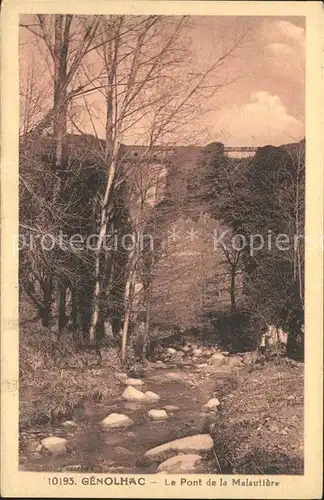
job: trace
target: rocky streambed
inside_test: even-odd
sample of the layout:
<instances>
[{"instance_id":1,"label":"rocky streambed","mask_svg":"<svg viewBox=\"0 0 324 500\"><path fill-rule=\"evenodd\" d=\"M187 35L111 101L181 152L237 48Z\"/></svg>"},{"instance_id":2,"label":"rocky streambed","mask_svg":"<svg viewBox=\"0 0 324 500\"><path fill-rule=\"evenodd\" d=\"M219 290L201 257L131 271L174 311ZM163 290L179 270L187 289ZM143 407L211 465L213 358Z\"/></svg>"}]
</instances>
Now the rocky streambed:
<instances>
[{"instance_id":1,"label":"rocky streambed","mask_svg":"<svg viewBox=\"0 0 324 500\"><path fill-rule=\"evenodd\" d=\"M20 457L20 469L31 471L55 471L129 473L168 473L217 471L213 449L214 444L210 434L211 428L221 416L221 396L224 392L224 387L233 367L242 363L237 357L231 357L215 349L204 354L204 349L184 346L183 350L167 349L165 359L149 365L143 378L130 377L127 373L115 373L120 385L120 395L112 399L96 403L90 401L85 404L83 413L75 417L73 421L66 421L56 425L37 426L25 431L23 435Z\"/></svg>"}]
</instances>

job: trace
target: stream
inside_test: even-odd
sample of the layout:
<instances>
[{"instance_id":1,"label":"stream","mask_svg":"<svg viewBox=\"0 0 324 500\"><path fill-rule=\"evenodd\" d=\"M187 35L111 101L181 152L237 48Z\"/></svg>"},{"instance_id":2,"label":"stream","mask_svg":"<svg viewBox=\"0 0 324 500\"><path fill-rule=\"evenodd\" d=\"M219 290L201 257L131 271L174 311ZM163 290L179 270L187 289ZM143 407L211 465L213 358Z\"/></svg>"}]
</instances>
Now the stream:
<instances>
[{"instance_id":1,"label":"stream","mask_svg":"<svg viewBox=\"0 0 324 500\"><path fill-rule=\"evenodd\" d=\"M217 375L202 381L200 372L194 369L174 368L169 367L162 369L155 369L148 371L143 379L145 385L139 388L144 392L148 390L157 393L161 401L148 403L126 401L121 396L123 390L126 386L121 384L120 396L100 403L90 401L86 402L82 413L74 418L76 426L66 427L61 424L41 426L36 426L25 432L29 439L39 440L49 436L64 437L68 442L68 453L60 455L21 453L20 458L20 469L30 471L56 471L128 473L155 473L157 464L146 463L143 456L146 451L163 443L179 438L206 432L206 414L202 410L203 405L207 402L212 393L222 386L228 374L222 370ZM135 422L131 427L104 429L99 423L111 413L121 413L130 417ZM147 414L150 409L161 409L167 405L177 406L178 410L168 411L169 418L165 420L151 420Z\"/></svg>"}]
</instances>

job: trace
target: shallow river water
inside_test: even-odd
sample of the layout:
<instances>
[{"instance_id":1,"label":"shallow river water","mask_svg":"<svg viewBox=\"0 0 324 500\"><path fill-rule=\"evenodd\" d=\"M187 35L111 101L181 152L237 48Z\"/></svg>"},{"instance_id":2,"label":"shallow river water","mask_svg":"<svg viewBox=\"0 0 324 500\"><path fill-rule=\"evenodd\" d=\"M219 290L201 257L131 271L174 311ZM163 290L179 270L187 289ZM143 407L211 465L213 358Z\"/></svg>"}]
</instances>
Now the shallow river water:
<instances>
[{"instance_id":1,"label":"shallow river water","mask_svg":"<svg viewBox=\"0 0 324 500\"><path fill-rule=\"evenodd\" d=\"M149 390L157 393L160 397L160 401L152 403L130 402L123 400L121 396L99 403L87 402L82 415L75 419L76 426L67 428L59 424L34 427L26 432L28 438L40 440L45 437L53 435L66 438L68 442L68 453L60 456L22 453L20 457L20 468L24 470L51 471L73 470L83 472L155 473L157 464L152 465L143 460L144 453L151 448L172 440L206 431L206 415L202 411L203 406L211 396L210 392L224 381L222 374L195 387L192 371L182 369L155 370L147 373L144 379L145 385L139 388L144 391ZM134 422L133 426L126 428L104 430L100 424L101 420L111 413L122 413L130 417ZM148 416L148 410L153 408L160 409L166 405L176 405L179 409L169 413L169 420L151 420ZM120 395L125 386L121 385Z\"/></svg>"}]
</instances>

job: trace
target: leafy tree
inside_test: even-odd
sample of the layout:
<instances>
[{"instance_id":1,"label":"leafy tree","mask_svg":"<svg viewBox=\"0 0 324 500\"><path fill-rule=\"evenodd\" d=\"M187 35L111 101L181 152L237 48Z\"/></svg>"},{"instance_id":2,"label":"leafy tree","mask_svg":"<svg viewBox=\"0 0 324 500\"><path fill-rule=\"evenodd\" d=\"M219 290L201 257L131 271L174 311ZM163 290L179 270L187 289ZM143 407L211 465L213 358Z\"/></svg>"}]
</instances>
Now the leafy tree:
<instances>
[{"instance_id":1,"label":"leafy tree","mask_svg":"<svg viewBox=\"0 0 324 500\"><path fill-rule=\"evenodd\" d=\"M222 145L218 143L209 144L204 150L197 173L191 184L191 194L189 204L198 199L206 210L230 230L225 238L220 239L219 244L232 270L231 289L232 304L231 313L236 313L235 288L235 266L244 273L244 300L240 302L240 311L248 313L250 319L255 325L255 338L271 324L284 328L289 334L287 353L294 357L302 357L304 307L303 303L304 263L303 251L305 178L304 155L304 140L300 143L279 147L267 146L259 149L251 160L234 160L224 156ZM239 330L233 327L233 332Z\"/></svg>"}]
</instances>

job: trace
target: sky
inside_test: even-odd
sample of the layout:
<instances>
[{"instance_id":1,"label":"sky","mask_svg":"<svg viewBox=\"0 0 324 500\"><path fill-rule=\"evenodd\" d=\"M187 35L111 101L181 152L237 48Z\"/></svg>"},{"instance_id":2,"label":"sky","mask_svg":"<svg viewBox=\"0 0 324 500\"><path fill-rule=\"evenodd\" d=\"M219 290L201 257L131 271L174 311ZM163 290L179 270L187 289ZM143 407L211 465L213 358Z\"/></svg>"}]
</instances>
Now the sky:
<instances>
[{"instance_id":1,"label":"sky","mask_svg":"<svg viewBox=\"0 0 324 500\"><path fill-rule=\"evenodd\" d=\"M213 141L220 141L229 146L260 146L268 144L278 145L301 140L304 136L304 122L305 100L304 92L305 54L305 32L304 17L255 17L233 16L222 17L204 16L196 16L188 33L188 43L192 52L193 66L203 70L218 52L224 51L232 42L234 38L244 33L244 37L234 55L227 59L220 73L221 82L226 84L204 106L205 113L201 114L191 125L196 133L196 139L190 142L204 144ZM23 31L21 50L25 67L29 64L31 54L28 54L29 44L24 43L30 35ZM98 122L99 135L103 136L104 126ZM127 143L132 143L133 137L129 136ZM23 81L24 69L20 74ZM183 143L180 136L179 144Z\"/></svg>"},{"instance_id":2,"label":"sky","mask_svg":"<svg viewBox=\"0 0 324 500\"><path fill-rule=\"evenodd\" d=\"M211 134L226 145L239 146L237 145L254 146L269 144L277 145L304 138L304 119L305 97L304 93L305 37L304 18L291 17L287 18L268 17L250 18L206 18L200 19L195 38L199 54L205 54L206 58L211 57L218 35L217 30L222 29L230 36L230 30L249 28L248 34L237 56L230 63L228 75L239 79L220 92L215 98L215 108L208 116Z\"/></svg>"}]
</instances>

